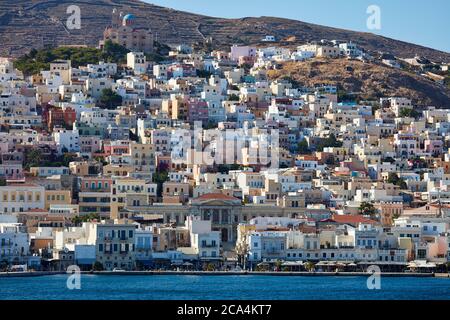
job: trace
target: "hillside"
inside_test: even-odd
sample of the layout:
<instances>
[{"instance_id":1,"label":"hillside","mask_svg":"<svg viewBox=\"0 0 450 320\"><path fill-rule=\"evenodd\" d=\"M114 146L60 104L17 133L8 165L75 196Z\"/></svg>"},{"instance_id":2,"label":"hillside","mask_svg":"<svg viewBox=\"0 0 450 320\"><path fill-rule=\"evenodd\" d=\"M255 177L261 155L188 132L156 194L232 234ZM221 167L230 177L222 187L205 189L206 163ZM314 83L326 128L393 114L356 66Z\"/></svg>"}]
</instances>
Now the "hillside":
<instances>
[{"instance_id":1,"label":"hillside","mask_svg":"<svg viewBox=\"0 0 450 320\"><path fill-rule=\"evenodd\" d=\"M201 42L211 37L215 46L222 47L235 43L258 44L261 38L267 35L274 35L279 39L284 39L288 37L295 37L297 43L313 40L329 39L352 40L367 50L389 52L401 57L412 57L417 54L424 56L436 62L450 62L450 53L443 52L367 33L356 32L327 27L291 20L269 17L234 19L227 19L215 18L182 12L149 4L136 0L18 0L0 2L0 55L17 56L27 52L32 48L40 48L46 45L52 46L63 45L83 44L95 46L102 37L103 30L111 22L111 12L114 7L126 13L132 13L137 16L139 24L151 27L160 42L169 44L192 43ZM82 25L80 30L67 30L64 25L68 17L66 10L69 5L78 5L81 10Z\"/></svg>"},{"instance_id":2,"label":"hillside","mask_svg":"<svg viewBox=\"0 0 450 320\"><path fill-rule=\"evenodd\" d=\"M411 98L418 106L434 106L442 108L450 106L450 91L449 87L442 86L425 78L409 72L391 68L377 63L365 63L357 60L337 59L314 59L306 62L291 62L283 64L281 69L269 71L269 78L273 80L278 79L288 78L292 79L300 85L311 86L324 84L337 85L340 90L355 93L358 98L365 100L377 99L381 97L396 96L403 96Z\"/></svg>"}]
</instances>

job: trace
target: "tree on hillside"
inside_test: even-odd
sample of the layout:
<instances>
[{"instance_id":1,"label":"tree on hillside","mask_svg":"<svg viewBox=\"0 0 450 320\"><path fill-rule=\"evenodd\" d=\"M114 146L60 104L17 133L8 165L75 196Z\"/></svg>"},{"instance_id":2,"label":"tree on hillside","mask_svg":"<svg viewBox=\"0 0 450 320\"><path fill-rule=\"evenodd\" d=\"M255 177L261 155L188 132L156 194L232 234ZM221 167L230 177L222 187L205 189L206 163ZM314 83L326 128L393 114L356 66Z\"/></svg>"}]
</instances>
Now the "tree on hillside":
<instances>
[{"instance_id":1,"label":"tree on hillside","mask_svg":"<svg viewBox=\"0 0 450 320\"><path fill-rule=\"evenodd\" d=\"M389 174L387 182L390 183L391 183L400 187L400 189L405 190L408 188L406 182L395 173L393 172L389 173Z\"/></svg>"},{"instance_id":2,"label":"tree on hillside","mask_svg":"<svg viewBox=\"0 0 450 320\"><path fill-rule=\"evenodd\" d=\"M115 92L111 89L107 88L109 89L103 89L101 96L98 102L100 107L106 109L114 109L121 105L123 100L122 97Z\"/></svg>"},{"instance_id":3,"label":"tree on hillside","mask_svg":"<svg viewBox=\"0 0 450 320\"><path fill-rule=\"evenodd\" d=\"M36 149L36 148L31 150L25 154L24 164L24 168L27 170L28 170L32 167L36 167L41 165L42 157L42 152L40 149Z\"/></svg>"},{"instance_id":4,"label":"tree on hillside","mask_svg":"<svg viewBox=\"0 0 450 320\"><path fill-rule=\"evenodd\" d=\"M420 113L414 109L413 109L404 108L400 110L399 115L401 117L405 117L418 118L420 115Z\"/></svg>"},{"instance_id":5,"label":"tree on hillside","mask_svg":"<svg viewBox=\"0 0 450 320\"><path fill-rule=\"evenodd\" d=\"M168 171L166 170L158 170L153 176L153 182L157 184L157 196L160 197L162 196L163 186L164 182L168 181Z\"/></svg>"},{"instance_id":6,"label":"tree on hillside","mask_svg":"<svg viewBox=\"0 0 450 320\"><path fill-rule=\"evenodd\" d=\"M369 216L372 218L376 217L377 211L373 204L369 202L362 202L359 208L359 212L360 214L365 216Z\"/></svg>"},{"instance_id":7,"label":"tree on hillside","mask_svg":"<svg viewBox=\"0 0 450 320\"><path fill-rule=\"evenodd\" d=\"M328 138L322 139L317 143L317 151L322 152L324 148L331 147L342 147L343 143L340 141L338 141L333 133L331 133Z\"/></svg>"},{"instance_id":8,"label":"tree on hillside","mask_svg":"<svg viewBox=\"0 0 450 320\"><path fill-rule=\"evenodd\" d=\"M298 144L298 153L301 154L309 154L310 152L308 143L306 139L302 139Z\"/></svg>"},{"instance_id":9,"label":"tree on hillside","mask_svg":"<svg viewBox=\"0 0 450 320\"><path fill-rule=\"evenodd\" d=\"M109 40L105 42L103 50L103 57L107 62L124 63L126 62L126 55L131 51L127 49L127 48L116 43L113 43L113 42Z\"/></svg>"}]
</instances>

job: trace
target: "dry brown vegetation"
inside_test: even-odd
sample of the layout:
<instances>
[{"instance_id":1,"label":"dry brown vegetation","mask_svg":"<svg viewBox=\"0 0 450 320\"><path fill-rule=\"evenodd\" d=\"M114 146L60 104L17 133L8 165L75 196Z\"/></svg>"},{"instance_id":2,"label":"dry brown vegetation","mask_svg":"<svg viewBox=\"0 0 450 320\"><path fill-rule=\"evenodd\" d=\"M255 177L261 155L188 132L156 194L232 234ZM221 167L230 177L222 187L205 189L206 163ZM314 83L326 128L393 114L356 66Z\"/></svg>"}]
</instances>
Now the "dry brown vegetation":
<instances>
[{"instance_id":1,"label":"dry brown vegetation","mask_svg":"<svg viewBox=\"0 0 450 320\"><path fill-rule=\"evenodd\" d=\"M281 79L287 77L291 78L296 81L301 85L312 86L323 84L337 85L339 89L343 90L347 92L357 93L361 99L377 99L384 96L402 96L409 97L419 105L424 106L433 105L437 107L450 107L450 91L447 87L439 85L421 76L375 63L365 63L358 60L336 59L314 59L306 62L291 62L283 64L282 69L269 71L269 77L272 79Z\"/></svg>"}]
</instances>

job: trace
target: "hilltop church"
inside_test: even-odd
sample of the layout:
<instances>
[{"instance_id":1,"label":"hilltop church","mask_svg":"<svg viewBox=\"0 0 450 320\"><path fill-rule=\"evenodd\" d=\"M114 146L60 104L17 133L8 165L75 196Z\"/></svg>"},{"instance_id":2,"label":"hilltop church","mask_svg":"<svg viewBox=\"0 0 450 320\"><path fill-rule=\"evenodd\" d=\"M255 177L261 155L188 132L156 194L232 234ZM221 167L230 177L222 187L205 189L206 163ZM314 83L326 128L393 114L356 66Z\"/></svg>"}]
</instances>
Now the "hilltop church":
<instances>
[{"instance_id":1,"label":"hilltop church","mask_svg":"<svg viewBox=\"0 0 450 320\"><path fill-rule=\"evenodd\" d=\"M117 9L114 9L112 15L112 24L105 29L103 40L99 43L101 48L108 40L121 45L132 51L138 51L148 53L153 52L154 46L154 37L152 31L148 28L136 26L136 18L133 14L128 14L124 16L122 12L118 13Z\"/></svg>"}]
</instances>

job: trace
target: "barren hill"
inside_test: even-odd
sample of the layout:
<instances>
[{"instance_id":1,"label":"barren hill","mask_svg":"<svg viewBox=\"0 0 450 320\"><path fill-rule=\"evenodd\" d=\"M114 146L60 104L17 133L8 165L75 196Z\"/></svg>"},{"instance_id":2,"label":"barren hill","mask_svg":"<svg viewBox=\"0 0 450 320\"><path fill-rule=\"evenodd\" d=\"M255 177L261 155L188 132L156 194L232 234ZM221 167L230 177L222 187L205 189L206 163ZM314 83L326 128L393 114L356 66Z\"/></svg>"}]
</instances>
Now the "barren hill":
<instances>
[{"instance_id":1,"label":"barren hill","mask_svg":"<svg viewBox=\"0 0 450 320\"><path fill-rule=\"evenodd\" d=\"M449 88L439 84L420 76L409 72L391 68L377 63L365 63L357 60L337 59L315 59L308 61L295 63L291 62L283 64L281 69L269 71L269 77L273 80L288 77L296 81L301 85L312 86L324 84L337 85L339 89L349 92L355 93L360 99L376 99L381 97L396 96L403 96L411 98L417 105L422 106L450 107L450 92Z\"/></svg>"},{"instance_id":2,"label":"barren hill","mask_svg":"<svg viewBox=\"0 0 450 320\"><path fill-rule=\"evenodd\" d=\"M32 48L40 48L45 45L71 45L76 44L97 45L102 36L104 28L110 24L112 8L116 8L125 13L132 13L137 16L139 24L151 27L160 42L170 44L186 43L190 44L205 40L211 37L216 45L224 46L236 43L257 44L265 35L273 35L280 39L284 39L288 37L295 38L297 42L326 39L351 40L368 50L375 51L389 52L401 57L412 57L417 54L424 56L436 62L450 62L450 53L443 52L371 34L326 27L292 20L270 17L234 19L225 19L208 17L174 10L134 0L16 0L14 1L0 1L0 55L9 55L16 56L25 52ZM70 15L65 12L70 5L78 5L81 10L81 17L82 21L81 30L67 30L65 23Z\"/></svg>"}]
</instances>

